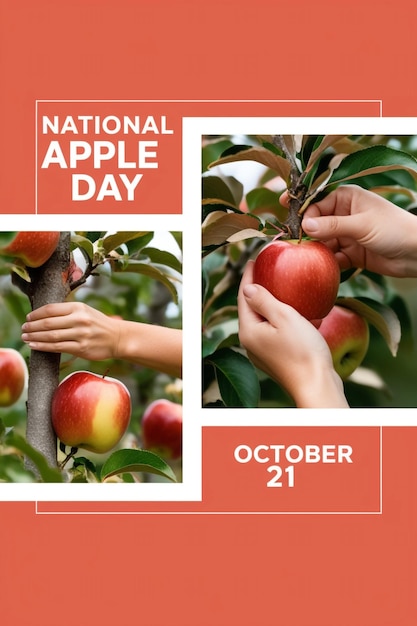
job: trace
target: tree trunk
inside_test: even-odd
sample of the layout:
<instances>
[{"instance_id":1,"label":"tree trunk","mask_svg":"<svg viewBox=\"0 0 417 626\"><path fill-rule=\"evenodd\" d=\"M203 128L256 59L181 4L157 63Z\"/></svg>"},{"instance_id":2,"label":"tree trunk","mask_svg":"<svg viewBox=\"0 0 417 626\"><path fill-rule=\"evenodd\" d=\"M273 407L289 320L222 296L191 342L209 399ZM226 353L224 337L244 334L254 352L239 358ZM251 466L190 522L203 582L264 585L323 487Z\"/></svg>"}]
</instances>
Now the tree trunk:
<instances>
[{"instance_id":1,"label":"tree trunk","mask_svg":"<svg viewBox=\"0 0 417 626\"><path fill-rule=\"evenodd\" d=\"M51 403L53 394L59 383L60 354L40 352L32 349L29 364L29 376L27 410L27 440L36 449L44 455L50 466L57 467L57 440L52 427L51 416ZM29 288L29 294L32 310L50 303L64 302L69 292L68 277L68 270L70 259L70 232L63 232L56 250L47 262L39 268L29 270L31 281ZM29 460L28 467L37 474L36 469Z\"/></svg>"}]
</instances>

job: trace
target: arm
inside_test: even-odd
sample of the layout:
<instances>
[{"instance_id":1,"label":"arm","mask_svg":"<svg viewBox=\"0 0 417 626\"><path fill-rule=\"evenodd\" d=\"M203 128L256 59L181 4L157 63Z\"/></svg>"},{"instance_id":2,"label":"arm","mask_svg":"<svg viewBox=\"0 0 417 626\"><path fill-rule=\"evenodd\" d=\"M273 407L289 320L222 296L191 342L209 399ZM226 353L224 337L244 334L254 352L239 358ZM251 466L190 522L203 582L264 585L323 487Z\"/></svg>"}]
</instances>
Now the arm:
<instances>
[{"instance_id":1,"label":"arm","mask_svg":"<svg viewBox=\"0 0 417 626\"><path fill-rule=\"evenodd\" d=\"M240 340L255 366L261 369L285 388L292 397L299 408L349 408L343 390L343 383L334 370L329 349L324 339L313 325L291 307L275 299L269 292L259 285L253 284L253 263L249 262L245 268L238 295L239 333Z\"/></svg>"},{"instance_id":2,"label":"arm","mask_svg":"<svg viewBox=\"0 0 417 626\"><path fill-rule=\"evenodd\" d=\"M45 305L29 313L26 321L22 328L22 340L27 343L31 349L50 352L64 352L89 360L124 359L180 378L182 363L182 331L143 323L127 321L106 315L82 303L70 302Z\"/></svg>"}]
</instances>

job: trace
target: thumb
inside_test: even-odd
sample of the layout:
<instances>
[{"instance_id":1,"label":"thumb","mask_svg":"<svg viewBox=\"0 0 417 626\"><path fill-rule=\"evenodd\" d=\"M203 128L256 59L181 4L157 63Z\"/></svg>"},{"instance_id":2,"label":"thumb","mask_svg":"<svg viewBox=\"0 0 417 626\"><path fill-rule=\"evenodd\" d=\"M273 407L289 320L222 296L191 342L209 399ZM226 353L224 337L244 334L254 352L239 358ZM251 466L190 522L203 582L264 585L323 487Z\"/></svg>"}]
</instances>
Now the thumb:
<instances>
[{"instance_id":1,"label":"thumb","mask_svg":"<svg viewBox=\"0 0 417 626\"><path fill-rule=\"evenodd\" d=\"M302 225L303 230L310 236L319 239L329 239L342 236L352 236L352 224L350 224L350 217L347 221L345 216L341 216L329 215L331 216L310 217L306 216L303 220Z\"/></svg>"},{"instance_id":2,"label":"thumb","mask_svg":"<svg viewBox=\"0 0 417 626\"><path fill-rule=\"evenodd\" d=\"M253 312L257 314L274 325L282 312L290 307L277 299L266 289L260 285L256 284L246 284L243 289L243 293L246 300Z\"/></svg>"}]
</instances>

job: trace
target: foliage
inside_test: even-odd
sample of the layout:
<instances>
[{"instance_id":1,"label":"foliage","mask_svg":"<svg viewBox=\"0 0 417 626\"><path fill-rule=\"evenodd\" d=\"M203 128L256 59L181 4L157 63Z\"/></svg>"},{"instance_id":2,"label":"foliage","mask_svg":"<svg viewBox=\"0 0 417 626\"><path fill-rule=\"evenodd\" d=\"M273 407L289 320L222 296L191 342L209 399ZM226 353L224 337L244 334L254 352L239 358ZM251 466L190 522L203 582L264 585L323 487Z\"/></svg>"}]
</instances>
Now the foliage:
<instances>
[{"instance_id":1,"label":"foliage","mask_svg":"<svg viewBox=\"0 0 417 626\"><path fill-rule=\"evenodd\" d=\"M292 400L271 380L251 364L239 343L236 299L241 274L247 261L255 256L263 245L281 233L288 233L297 239L301 232L300 224L303 213L312 201L321 199L341 184L356 184L384 196L405 210L415 211L417 206L417 141L415 136L298 136L273 135L252 137L205 137L203 141L202 205L203 361L203 407L293 406ZM405 293L402 283L367 271L343 272L338 296L343 304L358 311L371 324L371 347L363 364L345 384L345 392L351 406L415 406L410 374L417 361L412 342L412 332L417 320L413 314L416 292L414 288ZM290 192L290 210L284 209L278 199L287 188Z\"/></svg>"},{"instance_id":2,"label":"foliage","mask_svg":"<svg viewBox=\"0 0 417 626\"><path fill-rule=\"evenodd\" d=\"M0 482L110 482L181 481L181 459L168 465L163 458L141 448L141 419L147 405L157 398L164 397L180 403L182 398L182 382L164 374L119 360L92 362L62 354L61 365L61 378L76 370L87 370L102 374L106 373L123 381L132 395L132 416L129 429L116 450L104 455L98 455L82 450L76 453L60 448L58 459L61 464L59 469L48 467L42 455L31 447L25 439L26 419L25 395L10 409L0 409ZM181 233L173 232L130 231L113 233L97 232L75 232L71 234L71 249L73 258L83 273L71 284L72 292L68 298L84 302L106 314L140 322L153 323L181 329L181 312L182 240ZM21 342L21 327L30 308L29 300L15 284L28 279L27 274L14 264L12 259L0 258L0 346L18 349L27 361L31 350ZM36 478L24 461L30 458L41 478ZM4 242L10 240L9 234L4 233Z\"/></svg>"}]
</instances>

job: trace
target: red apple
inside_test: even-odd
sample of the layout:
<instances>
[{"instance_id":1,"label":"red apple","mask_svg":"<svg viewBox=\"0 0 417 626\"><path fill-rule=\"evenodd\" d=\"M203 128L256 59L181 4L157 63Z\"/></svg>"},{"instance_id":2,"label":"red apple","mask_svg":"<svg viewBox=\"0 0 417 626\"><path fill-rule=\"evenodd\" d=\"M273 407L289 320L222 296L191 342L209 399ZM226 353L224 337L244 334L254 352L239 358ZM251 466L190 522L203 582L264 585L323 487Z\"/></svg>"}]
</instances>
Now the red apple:
<instances>
[{"instance_id":1,"label":"red apple","mask_svg":"<svg viewBox=\"0 0 417 626\"><path fill-rule=\"evenodd\" d=\"M25 231L20 231L8 245L0 249L0 255L5 255L22 261L26 267L37 268L44 264L51 256L55 250L58 244L60 236L60 232L44 231L37 231L33 232Z\"/></svg>"},{"instance_id":2,"label":"red apple","mask_svg":"<svg viewBox=\"0 0 417 626\"><path fill-rule=\"evenodd\" d=\"M142 438L144 447L166 458L175 459L181 457L182 453L182 405L173 402L166 399L158 399L151 403L146 409L142 418Z\"/></svg>"},{"instance_id":3,"label":"red apple","mask_svg":"<svg viewBox=\"0 0 417 626\"><path fill-rule=\"evenodd\" d=\"M322 321L319 331L325 339L330 349L335 370L342 379L347 379L362 362L367 352L369 344L369 326L365 319L352 310L339 306L334 306L330 312Z\"/></svg>"},{"instance_id":4,"label":"red apple","mask_svg":"<svg viewBox=\"0 0 417 626\"><path fill-rule=\"evenodd\" d=\"M86 371L79 371L71 374L62 380L55 392L52 402L52 422L56 435L63 444L73 447L80 447L93 452L102 453L109 451L120 441L128 426L131 414L131 400L129 391L123 383L116 379L109 377L105 377Z\"/></svg>"},{"instance_id":5,"label":"red apple","mask_svg":"<svg viewBox=\"0 0 417 626\"><path fill-rule=\"evenodd\" d=\"M294 308L302 315L309 320L318 320L324 318L329 312L333 306L337 295L340 279L340 272L338 264L334 255L322 242L310 240L275 240L263 248L259 253L255 261L254 270L254 282L263 286L278 299Z\"/></svg>"},{"instance_id":6,"label":"red apple","mask_svg":"<svg viewBox=\"0 0 417 626\"><path fill-rule=\"evenodd\" d=\"M0 407L9 407L19 400L25 386L27 379L27 366L25 361L21 354L16 350L9 348L0 348Z\"/></svg>"}]
</instances>

